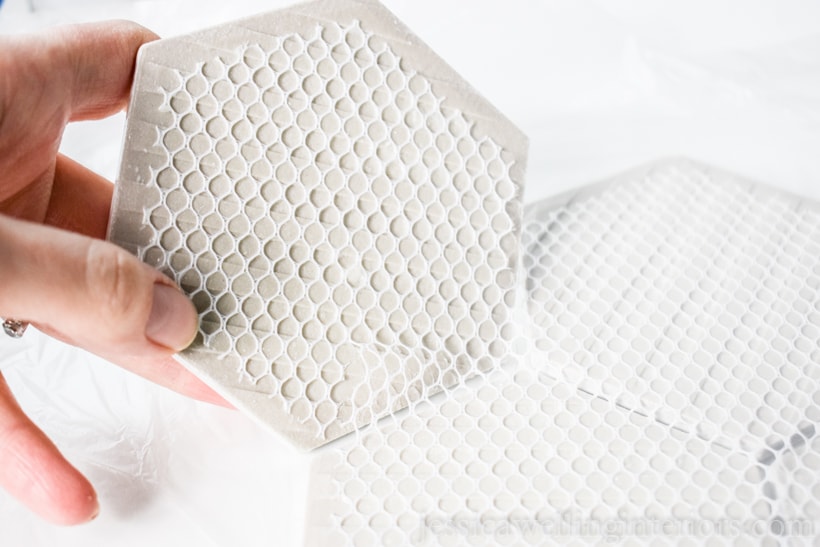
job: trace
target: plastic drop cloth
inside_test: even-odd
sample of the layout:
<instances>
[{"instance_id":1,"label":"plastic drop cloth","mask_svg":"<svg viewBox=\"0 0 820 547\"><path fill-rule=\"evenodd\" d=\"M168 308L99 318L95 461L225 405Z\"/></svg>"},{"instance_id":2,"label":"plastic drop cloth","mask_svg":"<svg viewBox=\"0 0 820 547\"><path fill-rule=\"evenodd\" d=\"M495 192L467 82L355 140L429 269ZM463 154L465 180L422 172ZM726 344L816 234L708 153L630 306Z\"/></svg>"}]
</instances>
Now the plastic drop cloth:
<instances>
[{"instance_id":1,"label":"plastic drop cloth","mask_svg":"<svg viewBox=\"0 0 820 547\"><path fill-rule=\"evenodd\" d=\"M526 188L529 203L660 156L686 154L808 197L820 198L820 55L820 5L806 0L655 3L648 0L511 2L384 2L388 7L532 138ZM298 453L283 441L266 433L239 414L189 401L33 331L19 341L0 339L0 366L24 408L97 487L103 510L91 525L68 529L47 525L4 494L0 494L1 545L175 545L302 545L311 455ZM0 32L18 32L56 23L119 17L133 19L164 35L177 34L286 4L246 0L228 4L214 1L60 2L56 0L6 0L0 10ZM112 179L117 169L122 116L110 120L76 125L66 132L62 151Z\"/></svg>"}]
</instances>

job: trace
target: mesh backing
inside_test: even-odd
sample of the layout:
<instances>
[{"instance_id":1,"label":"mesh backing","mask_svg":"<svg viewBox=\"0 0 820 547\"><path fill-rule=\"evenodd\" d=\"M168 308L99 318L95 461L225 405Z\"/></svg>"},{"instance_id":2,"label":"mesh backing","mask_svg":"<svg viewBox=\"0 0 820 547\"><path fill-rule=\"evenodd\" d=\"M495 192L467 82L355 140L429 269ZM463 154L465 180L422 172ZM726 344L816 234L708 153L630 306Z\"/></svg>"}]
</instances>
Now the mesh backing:
<instances>
[{"instance_id":1,"label":"mesh backing","mask_svg":"<svg viewBox=\"0 0 820 547\"><path fill-rule=\"evenodd\" d=\"M141 51L110 237L178 281L193 298L203 318L200 338L180 359L230 400L303 447L315 447L369 422L370 426L321 450L315 462L306 542L312 545L536 545L617 541L659 544L811 543L820 528L820 446L815 425L820 417L820 210L817 205L690 162L669 161L530 207L520 228L520 190L527 141L377 3L333 0L313 3L176 40L153 43Z\"/></svg>"},{"instance_id":2,"label":"mesh backing","mask_svg":"<svg viewBox=\"0 0 820 547\"><path fill-rule=\"evenodd\" d=\"M455 382L475 370L488 370L506 357L520 230L520 186L526 140L376 2L322 1L244 21L184 38L147 44L140 52L110 238L177 281L193 300L201 316L201 336L179 358L228 399L305 448L319 445Z\"/></svg>"},{"instance_id":3,"label":"mesh backing","mask_svg":"<svg viewBox=\"0 0 820 547\"><path fill-rule=\"evenodd\" d=\"M820 528L820 444L815 425L820 417L820 206L687 161L672 160L627 174L618 179L531 206L524 216L521 326L530 345L518 361L467 382L362 431L357 438L323 453L315 466L308 545L555 545L609 542L662 545L812 544Z\"/></svg>"}]
</instances>

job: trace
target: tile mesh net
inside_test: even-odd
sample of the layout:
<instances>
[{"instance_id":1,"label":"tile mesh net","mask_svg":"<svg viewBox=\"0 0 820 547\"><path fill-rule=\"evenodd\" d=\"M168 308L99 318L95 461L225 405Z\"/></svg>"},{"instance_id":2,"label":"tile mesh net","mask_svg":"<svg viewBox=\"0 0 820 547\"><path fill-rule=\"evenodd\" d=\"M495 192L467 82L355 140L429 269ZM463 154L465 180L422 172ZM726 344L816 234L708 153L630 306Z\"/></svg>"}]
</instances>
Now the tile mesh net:
<instances>
[{"instance_id":1,"label":"tile mesh net","mask_svg":"<svg viewBox=\"0 0 820 547\"><path fill-rule=\"evenodd\" d=\"M521 224L520 179L525 153L477 129L488 116L444 93L423 62L397 54L394 22L387 32L353 17L334 24L324 16L294 32L263 36L231 47L205 45L202 59L185 69L155 60L140 65L111 237L178 281L200 310L202 333L181 360L276 429L307 448L338 440L318 451L313 468L306 542L311 545L538 545L616 541L659 544L811 543L820 530L820 389L820 207L686 160L670 160L529 207ZM181 41L187 56L208 39ZM351 9L379 10L376 4L350 3Z\"/></svg>"},{"instance_id":2,"label":"tile mesh net","mask_svg":"<svg viewBox=\"0 0 820 547\"><path fill-rule=\"evenodd\" d=\"M619 179L529 207L524 220L521 327L530 346L515 363L484 374L360 432L356 441L327 451L316 465L313 499L319 503L308 533L308 544L532 545L597 543L603 541L681 545L733 545L752 540L766 544L812 544L820 518L820 440L815 432L820 413L820 209L814 204L749 183L710 168L673 160L628 174Z\"/></svg>"},{"instance_id":3,"label":"tile mesh net","mask_svg":"<svg viewBox=\"0 0 820 547\"><path fill-rule=\"evenodd\" d=\"M385 38L356 22L323 22L298 33L269 36L268 43L249 42L197 62L191 71L141 59L129 128L137 132L155 101L148 139L149 153L130 140L118 189L121 206L114 212L112 238L173 279L191 296L201 316L201 337L179 358L227 391L225 395L304 447L320 445L479 370L487 370L505 359L512 334L508 317L515 290L515 270L520 232L520 187L510 171L521 159L476 128L477 113L456 108L459 102L438 94L431 80L392 50ZM149 172L144 182L134 175L140 168ZM248 404L242 396L253 393L257 397Z\"/></svg>"}]
</instances>

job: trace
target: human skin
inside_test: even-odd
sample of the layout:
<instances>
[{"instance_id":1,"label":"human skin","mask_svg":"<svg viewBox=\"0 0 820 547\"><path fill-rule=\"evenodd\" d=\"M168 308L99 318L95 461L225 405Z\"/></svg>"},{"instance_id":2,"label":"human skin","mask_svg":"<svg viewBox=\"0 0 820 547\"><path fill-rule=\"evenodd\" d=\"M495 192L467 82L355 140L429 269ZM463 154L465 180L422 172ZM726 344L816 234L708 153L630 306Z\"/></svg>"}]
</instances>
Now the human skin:
<instances>
[{"instance_id":1,"label":"human skin","mask_svg":"<svg viewBox=\"0 0 820 547\"><path fill-rule=\"evenodd\" d=\"M111 183L58 152L63 130L68 122L103 118L122 110L127 103L136 54L140 45L157 38L152 32L130 22L103 22L50 29L41 34L0 38L0 317L25 320L47 334L87 350L159 384L195 398L219 404L227 403L172 359L172 354L190 344L197 331L196 311L171 280L105 240L113 188ZM82 523L95 518L100 509L92 484L61 455L58 449L22 411L0 373L0 485L36 513L53 522L66 525Z\"/></svg>"}]
</instances>

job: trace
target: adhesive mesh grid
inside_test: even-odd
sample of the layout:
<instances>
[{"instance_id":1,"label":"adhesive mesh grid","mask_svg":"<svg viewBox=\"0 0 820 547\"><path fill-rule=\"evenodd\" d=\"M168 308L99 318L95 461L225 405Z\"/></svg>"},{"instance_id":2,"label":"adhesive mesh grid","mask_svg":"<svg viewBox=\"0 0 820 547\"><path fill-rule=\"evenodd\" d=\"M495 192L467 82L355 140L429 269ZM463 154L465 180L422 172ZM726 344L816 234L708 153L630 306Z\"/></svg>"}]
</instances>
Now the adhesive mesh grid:
<instances>
[{"instance_id":1,"label":"adhesive mesh grid","mask_svg":"<svg viewBox=\"0 0 820 547\"><path fill-rule=\"evenodd\" d=\"M663 545L811 544L820 529L820 438L815 434L820 408L820 206L752 184L731 175L687 161L673 159L528 208L523 227L524 293L521 310L531 344L523 359L469 381L360 432L359 439L325 452L315 466L308 545L555 545L612 542Z\"/></svg>"},{"instance_id":2,"label":"adhesive mesh grid","mask_svg":"<svg viewBox=\"0 0 820 547\"><path fill-rule=\"evenodd\" d=\"M110 237L174 279L191 295L202 319L199 340L179 358L230 400L305 447L317 446L479 370L489 369L506 357L520 228L520 172L523 167L522 137L516 132L511 146L489 136L482 125L491 121L481 100L398 25L387 11L374 2L318 2L179 40L150 44L140 53L130 114L127 140Z\"/></svg>"}]
</instances>

